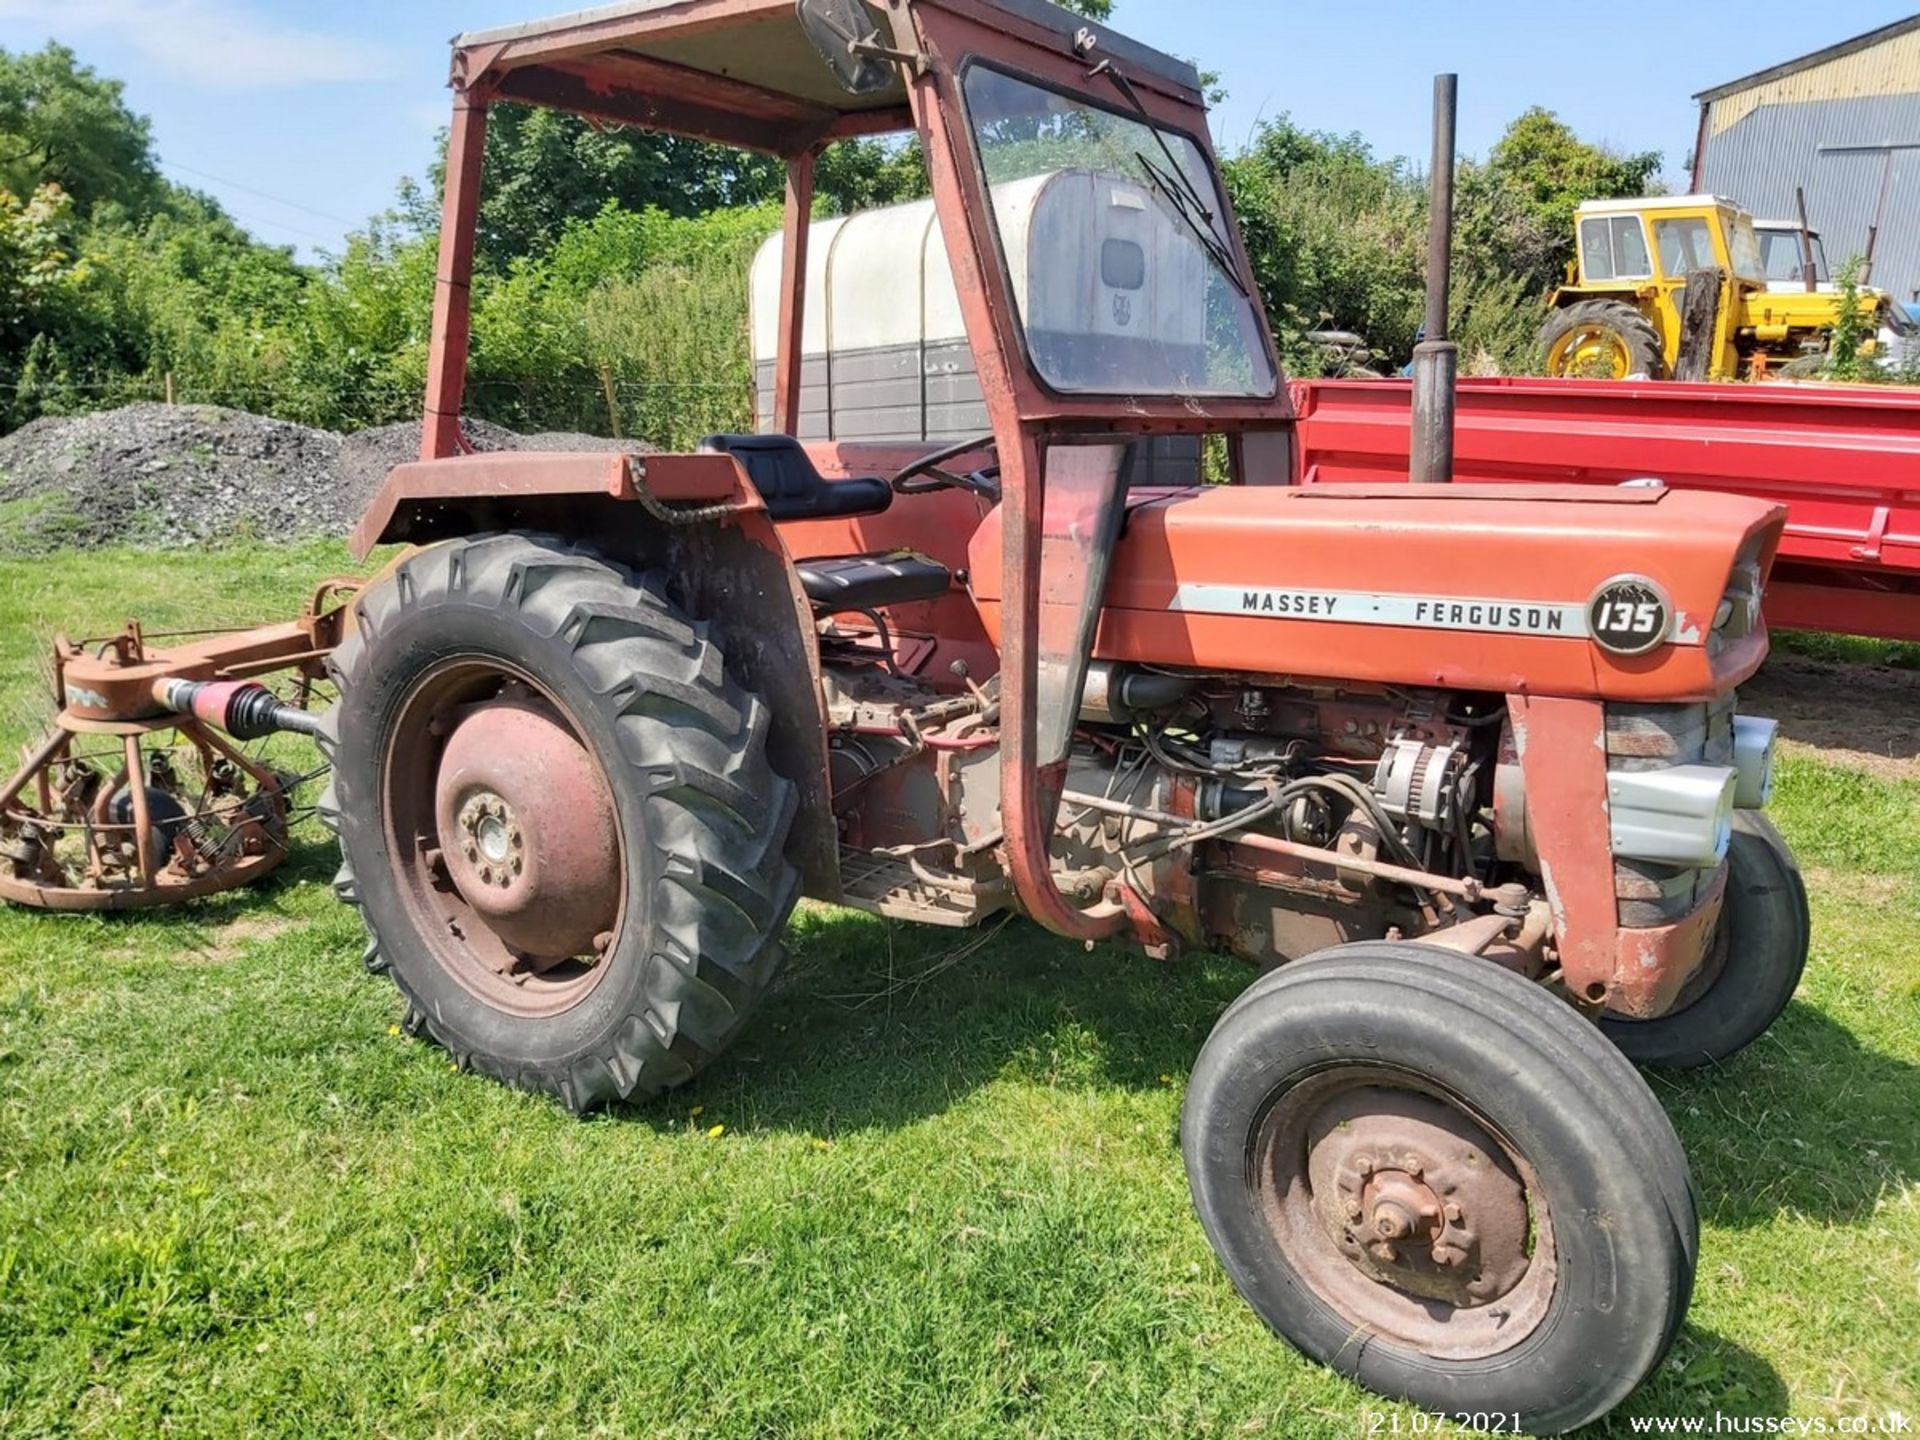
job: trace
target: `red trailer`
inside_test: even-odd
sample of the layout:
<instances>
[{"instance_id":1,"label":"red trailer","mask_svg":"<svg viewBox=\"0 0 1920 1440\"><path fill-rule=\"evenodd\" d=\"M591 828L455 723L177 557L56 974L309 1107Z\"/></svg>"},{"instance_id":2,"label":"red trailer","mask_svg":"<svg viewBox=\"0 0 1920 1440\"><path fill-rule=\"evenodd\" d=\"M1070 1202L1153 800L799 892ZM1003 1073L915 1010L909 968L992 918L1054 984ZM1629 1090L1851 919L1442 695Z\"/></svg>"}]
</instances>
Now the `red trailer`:
<instances>
[{"instance_id":1,"label":"red trailer","mask_svg":"<svg viewBox=\"0 0 1920 1440\"><path fill-rule=\"evenodd\" d=\"M1675 487L1743 494L1787 506L1788 522L1764 601L1770 625L1920 642L1920 390L1905 388L1609 382L1569 379L1495 378L1460 381L1454 449L1458 481L1616 484L1649 476ZM1297 420L1294 478L1299 483L1405 481L1409 464L1409 382L1304 379L1289 386Z\"/></svg>"}]
</instances>

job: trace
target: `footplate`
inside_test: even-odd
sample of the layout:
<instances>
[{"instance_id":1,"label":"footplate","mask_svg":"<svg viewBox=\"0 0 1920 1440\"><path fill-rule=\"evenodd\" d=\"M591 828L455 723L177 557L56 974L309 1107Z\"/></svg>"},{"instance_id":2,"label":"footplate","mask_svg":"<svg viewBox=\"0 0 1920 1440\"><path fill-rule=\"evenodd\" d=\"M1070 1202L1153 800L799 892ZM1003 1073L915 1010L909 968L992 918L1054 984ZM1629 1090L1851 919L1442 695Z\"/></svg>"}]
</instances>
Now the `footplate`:
<instances>
[{"instance_id":1,"label":"footplate","mask_svg":"<svg viewBox=\"0 0 1920 1440\"><path fill-rule=\"evenodd\" d=\"M894 919L953 927L969 927L1006 904L1007 892L1004 882L978 880L905 858L844 846L840 847L841 901L848 906Z\"/></svg>"}]
</instances>

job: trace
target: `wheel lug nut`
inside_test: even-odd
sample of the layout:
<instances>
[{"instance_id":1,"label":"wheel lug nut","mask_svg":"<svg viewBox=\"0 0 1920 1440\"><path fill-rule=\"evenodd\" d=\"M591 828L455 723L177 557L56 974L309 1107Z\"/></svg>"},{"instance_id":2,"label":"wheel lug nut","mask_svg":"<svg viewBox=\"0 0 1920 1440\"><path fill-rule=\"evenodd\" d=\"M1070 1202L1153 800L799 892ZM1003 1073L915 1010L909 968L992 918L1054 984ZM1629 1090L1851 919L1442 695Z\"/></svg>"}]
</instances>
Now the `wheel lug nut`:
<instances>
[{"instance_id":1,"label":"wheel lug nut","mask_svg":"<svg viewBox=\"0 0 1920 1440\"><path fill-rule=\"evenodd\" d=\"M1463 1212L1457 1203L1448 1202L1444 1208L1444 1216L1449 1223L1457 1224L1461 1221Z\"/></svg>"}]
</instances>

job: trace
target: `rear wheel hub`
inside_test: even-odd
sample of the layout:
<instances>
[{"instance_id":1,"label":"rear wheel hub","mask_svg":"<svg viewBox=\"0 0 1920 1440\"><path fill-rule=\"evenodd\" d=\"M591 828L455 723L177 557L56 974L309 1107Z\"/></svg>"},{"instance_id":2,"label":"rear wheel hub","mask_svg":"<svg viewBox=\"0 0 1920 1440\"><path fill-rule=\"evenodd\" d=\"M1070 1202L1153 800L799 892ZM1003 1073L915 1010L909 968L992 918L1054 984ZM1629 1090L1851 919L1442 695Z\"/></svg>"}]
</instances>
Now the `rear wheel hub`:
<instances>
[{"instance_id":1,"label":"rear wheel hub","mask_svg":"<svg viewBox=\"0 0 1920 1440\"><path fill-rule=\"evenodd\" d=\"M615 929L621 894L616 823L611 795L595 759L549 708L533 699L506 695L466 709L447 739L436 778L435 815L447 881L509 949L537 965L595 952L597 939Z\"/></svg>"}]
</instances>

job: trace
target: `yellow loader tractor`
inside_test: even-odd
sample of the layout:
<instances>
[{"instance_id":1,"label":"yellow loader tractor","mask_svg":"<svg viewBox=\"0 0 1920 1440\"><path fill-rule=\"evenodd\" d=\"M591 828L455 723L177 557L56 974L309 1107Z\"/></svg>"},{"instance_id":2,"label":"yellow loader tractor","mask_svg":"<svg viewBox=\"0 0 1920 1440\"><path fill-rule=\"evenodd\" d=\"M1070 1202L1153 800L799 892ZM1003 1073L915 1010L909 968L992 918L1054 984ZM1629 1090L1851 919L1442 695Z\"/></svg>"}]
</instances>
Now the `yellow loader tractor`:
<instances>
[{"instance_id":1,"label":"yellow loader tractor","mask_svg":"<svg viewBox=\"0 0 1920 1440\"><path fill-rule=\"evenodd\" d=\"M1827 348L1842 299L1835 286L1804 289L1770 285L1752 217L1730 201L1710 195L1690 195L1585 201L1576 211L1577 253L1567 280L1549 299L1552 312L1540 332L1548 375L1715 380L1758 378ZM1884 292L1860 290L1861 323L1867 337L1877 337L1892 309ZM1867 338L1862 351L1871 351L1877 341Z\"/></svg>"}]
</instances>

